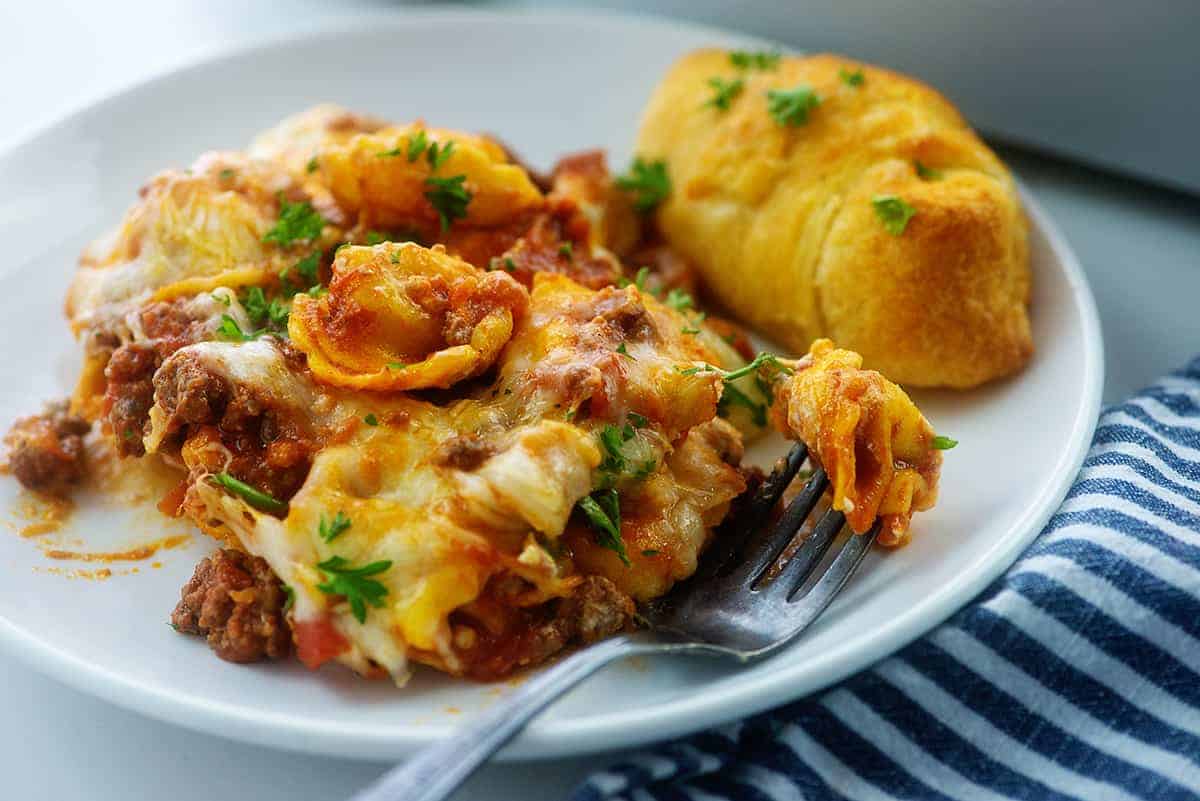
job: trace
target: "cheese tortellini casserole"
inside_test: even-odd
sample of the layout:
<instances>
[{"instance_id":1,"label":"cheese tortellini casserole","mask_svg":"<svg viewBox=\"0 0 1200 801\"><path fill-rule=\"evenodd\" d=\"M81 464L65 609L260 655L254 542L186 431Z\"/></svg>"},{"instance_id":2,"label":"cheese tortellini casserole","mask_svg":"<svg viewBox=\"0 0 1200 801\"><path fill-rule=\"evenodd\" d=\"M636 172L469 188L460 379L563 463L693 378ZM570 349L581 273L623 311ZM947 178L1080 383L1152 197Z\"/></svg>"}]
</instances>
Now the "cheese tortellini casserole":
<instances>
[{"instance_id":1,"label":"cheese tortellini casserole","mask_svg":"<svg viewBox=\"0 0 1200 801\"><path fill-rule=\"evenodd\" d=\"M215 152L151 178L115 230L86 249L66 300L67 318L85 353L75 396L15 425L7 438L12 472L34 491L66 493L86 470L83 436L106 437L119 457L148 459L175 478L159 509L190 520L220 544L189 580L170 619L178 631L202 636L221 658L241 662L295 655L311 668L337 661L364 675L404 680L415 662L476 679L494 679L629 626L637 604L658 597L692 574L716 527L762 474L741 464L745 441L770 425L806 443L832 476L831 501L860 532L882 518L885 544L904 541L912 513L933 505L941 456L933 430L905 394L851 353L822 340L801 360L755 357L737 325L696 309L694 272L687 260L661 240L635 177L612 178L600 151L570 155L546 176L527 168L491 137L415 124L399 125L324 105L285 121L240 152Z\"/></svg>"}]
</instances>

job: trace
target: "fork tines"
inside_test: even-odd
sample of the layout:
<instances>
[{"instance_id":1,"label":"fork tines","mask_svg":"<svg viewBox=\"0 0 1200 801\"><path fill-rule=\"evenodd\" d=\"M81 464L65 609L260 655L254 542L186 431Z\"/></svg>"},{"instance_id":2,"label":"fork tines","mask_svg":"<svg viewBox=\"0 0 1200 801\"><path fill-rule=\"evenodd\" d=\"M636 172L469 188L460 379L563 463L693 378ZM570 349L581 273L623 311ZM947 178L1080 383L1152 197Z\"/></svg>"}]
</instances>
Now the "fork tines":
<instances>
[{"instance_id":1,"label":"fork tines","mask_svg":"<svg viewBox=\"0 0 1200 801\"><path fill-rule=\"evenodd\" d=\"M748 587L765 600L791 601L814 572L845 525L845 515L831 508L825 512L807 537L772 574L772 569L790 547L828 487L829 479L824 469L816 469L801 490L787 506L777 521L767 529L760 532L777 503L807 457L809 449L802 443L797 443L761 486L739 522L741 537L729 537L728 547L736 547L738 539L746 548L742 560L724 577L730 584ZM878 532L878 520L869 532L849 538L805 597L818 604L817 615L841 587L868 551Z\"/></svg>"}]
</instances>

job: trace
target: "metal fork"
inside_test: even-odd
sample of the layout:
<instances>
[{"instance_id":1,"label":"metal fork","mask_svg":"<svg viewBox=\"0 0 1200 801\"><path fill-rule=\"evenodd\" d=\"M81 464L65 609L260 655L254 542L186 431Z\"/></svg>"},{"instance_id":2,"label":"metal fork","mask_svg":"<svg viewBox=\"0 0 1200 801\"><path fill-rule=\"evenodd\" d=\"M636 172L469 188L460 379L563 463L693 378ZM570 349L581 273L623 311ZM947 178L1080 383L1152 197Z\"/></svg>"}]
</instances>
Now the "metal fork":
<instances>
[{"instance_id":1,"label":"metal fork","mask_svg":"<svg viewBox=\"0 0 1200 801\"><path fill-rule=\"evenodd\" d=\"M354 796L351 801L440 801L448 797L463 781L553 701L601 667L623 656L653 653L692 653L728 657L746 663L774 653L801 634L825 609L850 578L877 537L879 521L866 534L851 534L820 575L815 571L846 522L842 513L828 509L797 548L789 548L829 484L825 471L817 469L774 524L765 528L773 510L809 455L804 444L796 444L785 458L780 459L738 518L722 527L695 575L658 600L638 610L645 626L634 633L609 638L583 649L531 677L512 694L443 740L427 747Z\"/></svg>"}]
</instances>

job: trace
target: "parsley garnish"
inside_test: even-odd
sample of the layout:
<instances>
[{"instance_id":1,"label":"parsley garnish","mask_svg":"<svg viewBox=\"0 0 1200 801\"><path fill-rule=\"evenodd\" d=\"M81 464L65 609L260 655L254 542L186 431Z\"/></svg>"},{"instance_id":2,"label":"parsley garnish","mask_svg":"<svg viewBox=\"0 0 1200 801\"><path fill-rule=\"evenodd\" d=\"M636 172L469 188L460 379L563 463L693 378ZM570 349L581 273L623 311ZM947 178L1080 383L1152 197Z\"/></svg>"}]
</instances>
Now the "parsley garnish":
<instances>
[{"instance_id":1,"label":"parsley garnish","mask_svg":"<svg viewBox=\"0 0 1200 801\"><path fill-rule=\"evenodd\" d=\"M629 426L619 429L612 425L605 425L598 434L603 451L605 455L598 469L605 473L619 474L625 471L627 464L623 451L623 445L634 436L633 428Z\"/></svg>"},{"instance_id":2,"label":"parsley garnish","mask_svg":"<svg viewBox=\"0 0 1200 801\"><path fill-rule=\"evenodd\" d=\"M687 335L697 335L700 333L700 329L696 328L686 327L681 328L681 333Z\"/></svg>"},{"instance_id":3,"label":"parsley garnish","mask_svg":"<svg viewBox=\"0 0 1200 801\"><path fill-rule=\"evenodd\" d=\"M875 195L871 201L876 213L889 233L894 236L899 236L903 234L910 219L917 214L917 210L897 195Z\"/></svg>"},{"instance_id":4,"label":"parsley garnish","mask_svg":"<svg viewBox=\"0 0 1200 801\"><path fill-rule=\"evenodd\" d=\"M448 230L453 221L466 216L468 206L474 195L464 187L466 175L459 175L447 178L428 177L425 182L428 190L424 195L438 214L443 232Z\"/></svg>"},{"instance_id":5,"label":"parsley garnish","mask_svg":"<svg viewBox=\"0 0 1200 801\"><path fill-rule=\"evenodd\" d=\"M718 414L722 417L728 417L729 407L735 405L740 405L750 410L752 422L757 426L764 428L767 424L766 406L753 400L731 383L725 383L717 406Z\"/></svg>"},{"instance_id":6,"label":"parsley garnish","mask_svg":"<svg viewBox=\"0 0 1200 801\"><path fill-rule=\"evenodd\" d=\"M762 351L753 360L742 367L732 371L726 371L709 363L680 369L680 373L684 375L693 375L703 372L714 372L721 373L724 381L729 382L756 372L761 368L768 365L785 374L792 374L792 369L782 364L777 356Z\"/></svg>"},{"instance_id":7,"label":"parsley garnish","mask_svg":"<svg viewBox=\"0 0 1200 801\"><path fill-rule=\"evenodd\" d=\"M615 352L631 360L636 361L636 358L629 353L626 346L626 342L621 342L615 350Z\"/></svg>"},{"instance_id":8,"label":"parsley garnish","mask_svg":"<svg viewBox=\"0 0 1200 801\"><path fill-rule=\"evenodd\" d=\"M275 513L285 513L288 508L288 504L224 472L212 474L212 479L219 485L231 493L240 496L250 505L260 510Z\"/></svg>"},{"instance_id":9,"label":"parsley garnish","mask_svg":"<svg viewBox=\"0 0 1200 801\"><path fill-rule=\"evenodd\" d=\"M596 541L600 546L614 551L626 566L631 565L621 534L621 517L617 490L611 489L599 490L590 495L579 500L578 506L598 535Z\"/></svg>"},{"instance_id":10,"label":"parsley garnish","mask_svg":"<svg viewBox=\"0 0 1200 801\"><path fill-rule=\"evenodd\" d=\"M713 97L704 103L704 107L711 106L720 110L726 110L730 107L732 100L739 96L744 88L744 80L740 78L729 80L718 77L708 78L708 84L713 90Z\"/></svg>"},{"instance_id":11,"label":"parsley garnish","mask_svg":"<svg viewBox=\"0 0 1200 801\"><path fill-rule=\"evenodd\" d=\"M319 534L323 541L327 543L331 542L351 527L351 521L343 512L338 511L331 521L327 521L324 515L321 516L318 528Z\"/></svg>"},{"instance_id":12,"label":"parsley garnish","mask_svg":"<svg viewBox=\"0 0 1200 801\"><path fill-rule=\"evenodd\" d=\"M493 257L489 263L488 269L493 270L502 269L510 273L514 272L516 268L515 263L511 257L505 257L502 259L498 257Z\"/></svg>"},{"instance_id":13,"label":"parsley garnish","mask_svg":"<svg viewBox=\"0 0 1200 801\"><path fill-rule=\"evenodd\" d=\"M677 288L673 288L668 293L664 301L667 306L677 311L682 311L693 308L694 302L689 293Z\"/></svg>"},{"instance_id":14,"label":"parsley garnish","mask_svg":"<svg viewBox=\"0 0 1200 801\"><path fill-rule=\"evenodd\" d=\"M839 70L839 75L842 81L847 85L851 87L860 87L865 81L865 76L861 69L856 70L852 72L844 68Z\"/></svg>"},{"instance_id":15,"label":"parsley garnish","mask_svg":"<svg viewBox=\"0 0 1200 801\"><path fill-rule=\"evenodd\" d=\"M648 557L654 557L659 555L660 551L656 549L646 549L641 551L641 555Z\"/></svg>"},{"instance_id":16,"label":"parsley garnish","mask_svg":"<svg viewBox=\"0 0 1200 801\"><path fill-rule=\"evenodd\" d=\"M231 168L225 168L220 171L218 175L221 180L229 180L233 179L236 174L235 170Z\"/></svg>"},{"instance_id":17,"label":"parsley garnish","mask_svg":"<svg viewBox=\"0 0 1200 801\"><path fill-rule=\"evenodd\" d=\"M291 611L294 605L295 597L295 593L294 588L287 584L283 584L282 588L286 598L283 608L284 613Z\"/></svg>"},{"instance_id":18,"label":"parsley garnish","mask_svg":"<svg viewBox=\"0 0 1200 801\"><path fill-rule=\"evenodd\" d=\"M633 475L635 480L644 480L654 473L657 468L657 462L653 459L647 459L635 471Z\"/></svg>"},{"instance_id":19,"label":"parsley garnish","mask_svg":"<svg viewBox=\"0 0 1200 801\"><path fill-rule=\"evenodd\" d=\"M932 448L939 450L946 450L953 449L958 443L958 441L949 437L939 435L934 437L932 444Z\"/></svg>"},{"instance_id":20,"label":"parsley garnish","mask_svg":"<svg viewBox=\"0 0 1200 801\"><path fill-rule=\"evenodd\" d=\"M245 342L256 339L266 332L262 329L258 329L250 332L244 332L236 320L228 314L223 314L221 321L217 329L217 333L220 337L228 340Z\"/></svg>"},{"instance_id":21,"label":"parsley garnish","mask_svg":"<svg viewBox=\"0 0 1200 801\"><path fill-rule=\"evenodd\" d=\"M623 276L618 279L618 287L623 288L633 285L640 291L645 291L645 282L649 275L650 271L650 267L644 266L637 270L633 282Z\"/></svg>"},{"instance_id":22,"label":"parsley garnish","mask_svg":"<svg viewBox=\"0 0 1200 801\"><path fill-rule=\"evenodd\" d=\"M311 241L320 235L326 222L309 202L291 203L280 193L278 197L280 205L280 214L276 223L263 238L263 242L273 242L286 247L296 241Z\"/></svg>"},{"instance_id":23,"label":"parsley garnish","mask_svg":"<svg viewBox=\"0 0 1200 801\"><path fill-rule=\"evenodd\" d=\"M430 144L426 152L426 157L432 171L437 171L449 158L454 149L455 145L454 140L447 140L440 148L437 142Z\"/></svg>"},{"instance_id":24,"label":"parsley garnish","mask_svg":"<svg viewBox=\"0 0 1200 801\"><path fill-rule=\"evenodd\" d=\"M364 237L364 241L367 246L373 246L388 241L386 235L378 231L370 230L372 231L367 231Z\"/></svg>"},{"instance_id":25,"label":"parsley garnish","mask_svg":"<svg viewBox=\"0 0 1200 801\"><path fill-rule=\"evenodd\" d=\"M294 267L298 273L310 283L315 283L318 279L318 273L320 262L320 253L313 252L296 263Z\"/></svg>"},{"instance_id":26,"label":"parsley garnish","mask_svg":"<svg viewBox=\"0 0 1200 801\"><path fill-rule=\"evenodd\" d=\"M227 307L231 306L231 300L228 294L220 294L212 293L211 298L215 301Z\"/></svg>"},{"instance_id":27,"label":"parsley garnish","mask_svg":"<svg viewBox=\"0 0 1200 801\"><path fill-rule=\"evenodd\" d=\"M370 426L377 426L379 421L375 414L369 412L363 419L366 424Z\"/></svg>"},{"instance_id":28,"label":"parsley garnish","mask_svg":"<svg viewBox=\"0 0 1200 801\"><path fill-rule=\"evenodd\" d=\"M573 261L573 243L569 242L565 242L558 247L558 255L569 261Z\"/></svg>"},{"instance_id":29,"label":"parsley garnish","mask_svg":"<svg viewBox=\"0 0 1200 801\"><path fill-rule=\"evenodd\" d=\"M242 303L252 324L260 325L266 320L267 316L268 303L262 288L255 286L247 289Z\"/></svg>"},{"instance_id":30,"label":"parsley garnish","mask_svg":"<svg viewBox=\"0 0 1200 801\"><path fill-rule=\"evenodd\" d=\"M801 85L791 90L768 90L767 95L769 112L776 122L783 126L794 127L807 123L809 113L817 108L820 104L820 99L816 92L807 86Z\"/></svg>"},{"instance_id":31,"label":"parsley garnish","mask_svg":"<svg viewBox=\"0 0 1200 801\"><path fill-rule=\"evenodd\" d=\"M427 139L425 130L421 129L411 136L407 145L407 160L411 163L416 161L427 146Z\"/></svg>"},{"instance_id":32,"label":"parsley garnish","mask_svg":"<svg viewBox=\"0 0 1200 801\"><path fill-rule=\"evenodd\" d=\"M738 69L774 70L778 65L781 55L778 51L734 51L729 54L731 65Z\"/></svg>"},{"instance_id":33,"label":"parsley garnish","mask_svg":"<svg viewBox=\"0 0 1200 801\"><path fill-rule=\"evenodd\" d=\"M393 563L389 560L383 560L370 563L361 567L351 567L347 560L339 556L335 556L317 564L317 568L326 577L326 582L317 585L317 589L327 594L344 596L349 604L354 617L361 623L365 622L367 611L367 603L376 608L382 608L388 591L383 584L369 577L385 572Z\"/></svg>"},{"instance_id":34,"label":"parsley garnish","mask_svg":"<svg viewBox=\"0 0 1200 801\"><path fill-rule=\"evenodd\" d=\"M631 192L635 195L633 203L635 210L646 213L651 211L670 195L671 185L665 162L661 160L647 162L638 157L634 161L628 173L616 178L615 183L618 188Z\"/></svg>"},{"instance_id":35,"label":"parsley garnish","mask_svg":"<svg viewBox=\"0 0 1200 801\"><path fill-rule=\"evenodd\" d=\"M920 160L914 162L915 171L920 178L928 181L933 180L937 180L943 177L942 171L924 165Z\"/></svg>"},{"instance_id":36,"label":"parsley garnish","mask_svg":"<svg viewBox=\"0 0 1200 801\"><path fill-rule=\"evenodd\" d=\"M318 160L316 156L314 156L306 163L306 172L309 174L316 172L318 168Z\"/></svg>"},{"instance_id":37,"label":"parsley garnish","mask_svg":"<svg viewBox=\"0 0 1200 801\"><path fill-rule=\"evenodd\" d=\"M627 416L630 422L637 428L644 428L648 426L650 421L644 416L636 412L630 411Z\"/></svg>"},{"instance_id":38,"label":"parsley garnish","mask_svg":"<svg viewBox=\"0 0 1200 801\"><path fill-rule=\"evenodd\" d=\"M404 363L400 362L390 362L385 366L389 369L394 370L403 370L408 366Z\"/></svg>"},{"instance_id":39,"label":"parsley garnish","mask_svg":"<svg viewBox=\"0 0 1200 801\"><path fill-rule=\"evenodd\" d=\"M376 154L378 158L388 158L400 156L405 152L401 147L396 147L391 149L383 151L380 151Z\"/></svg>"}]
</instances>

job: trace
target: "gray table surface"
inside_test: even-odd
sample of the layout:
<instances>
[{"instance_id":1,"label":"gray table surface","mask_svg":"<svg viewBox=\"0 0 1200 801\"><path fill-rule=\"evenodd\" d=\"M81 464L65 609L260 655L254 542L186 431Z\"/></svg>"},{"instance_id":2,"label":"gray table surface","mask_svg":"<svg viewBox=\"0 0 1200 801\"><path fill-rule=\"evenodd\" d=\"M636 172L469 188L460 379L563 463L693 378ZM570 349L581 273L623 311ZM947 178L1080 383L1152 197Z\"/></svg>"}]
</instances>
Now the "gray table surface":
<instances>
[{"instance_id":1,"label":"gray table surface","mask_svg":"<svg viewBox=\"0 0 1200 801\"><path fill-rule=\"evenodd\" d=\"M6 798L104 801L250 799L261 801L338 800L385 769L383 765L292 754L230 742L143 718L67 688L36 673L8 654L0 654L0 705L8 722L0 736ZM1098 301L1106 343L1106 402L1115 401L1200 352L1200 200L1101 175L1019 151L1003 150L1002 154L1059 223L1080 257ZM243 4L227 1L138 4L130 2L79 4L45 0L0 7L0 28L10 33L0 51L0 74L30 76L22 81L5 80L4 103L0 103L0 146L70 108L138 78L218 48L229 37L245 38L304 27L323 17L343 16L368 3L325 4L307 1ZM496 801L561 798L585 771L606 757L487 767L462 790L457 798Z\"/></svg>"}]
</instances>

